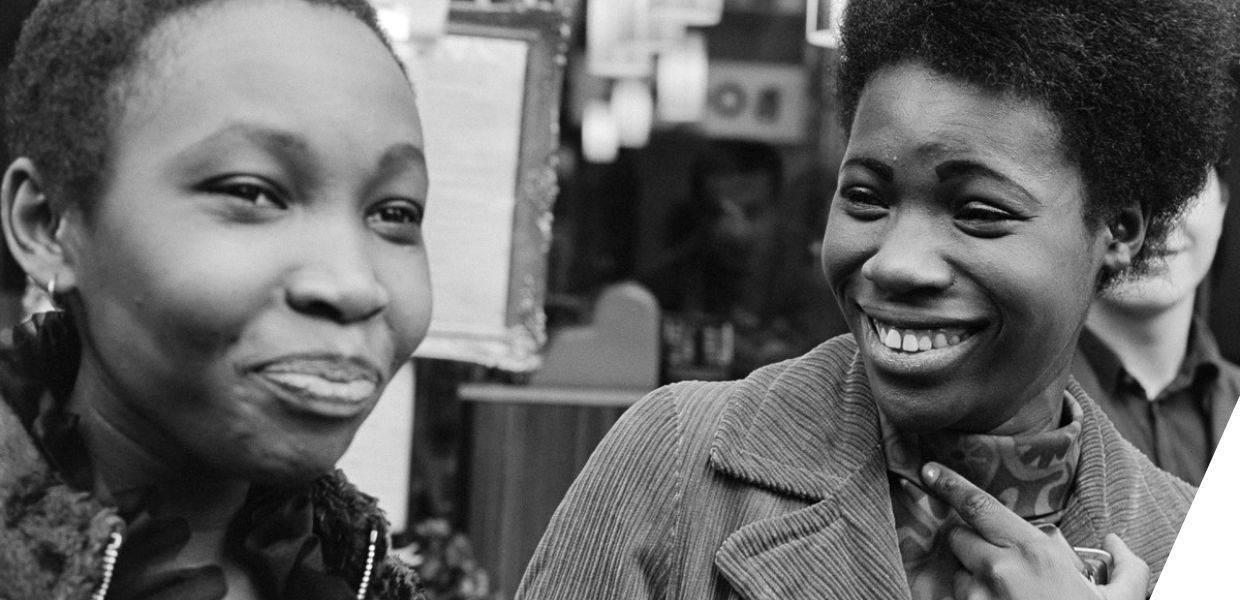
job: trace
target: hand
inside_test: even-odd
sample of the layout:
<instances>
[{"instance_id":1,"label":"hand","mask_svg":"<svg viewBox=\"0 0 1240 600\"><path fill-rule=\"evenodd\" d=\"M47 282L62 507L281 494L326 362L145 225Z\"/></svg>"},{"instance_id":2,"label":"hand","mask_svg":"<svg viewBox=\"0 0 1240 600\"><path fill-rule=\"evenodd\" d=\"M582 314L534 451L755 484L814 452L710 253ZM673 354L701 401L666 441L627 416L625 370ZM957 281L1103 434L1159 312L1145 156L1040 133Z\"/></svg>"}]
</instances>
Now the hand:
<instances>
[{"instance_id":1,"label":"hand","mask_svg":"<svg viewBox=\"0 0 1240 600\"><path fill-rule=\"evenodd\" d=\"M940 464L931 462L922 467L921 476L929 491L953 507L967 526L958 527L947 534L950 549L964 567L955 577L954 590L956 600L1006 599L1011 600L1140 600L1146 597L1149 569L1116 535L1110 534L1104 539L1103 548L1114 556L1114 567L1108 585L1096 586L1082 575L1079 559L1061 535L1049 535L1012 512L991 496L958 474Z\"/></svg>"}]
</instances>

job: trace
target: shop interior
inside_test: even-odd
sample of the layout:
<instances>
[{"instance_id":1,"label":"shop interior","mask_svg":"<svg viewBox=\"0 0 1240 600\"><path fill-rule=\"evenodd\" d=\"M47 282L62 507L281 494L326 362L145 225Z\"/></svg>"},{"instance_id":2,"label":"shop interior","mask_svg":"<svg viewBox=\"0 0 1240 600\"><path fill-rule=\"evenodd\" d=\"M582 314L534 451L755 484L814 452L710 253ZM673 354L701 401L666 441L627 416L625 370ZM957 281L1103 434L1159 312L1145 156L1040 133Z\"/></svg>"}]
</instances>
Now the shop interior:
<instances>
[{"instance_id":1,"label":"shop interior","mask_svg":"<svg viewBox=\"0 0 1240 600\"><path fill-rule=\"evenodd\" d=\"M415 89L427 78L426 102L460 93L471 100L444 121L424 105L433 191L440 185L436 152L442 147L454 155L440 189L483 195L470 209L487 208L486 188L471 180L472 166L499 167L492 183L504 187L497 226L467 209L443 212L447 231L496 226L493 265L480 249L447 240L442 249L429 239L430 253L444 253L433 283L457 290L435 302L455 322L432 326L432 340L412 361L411 374L386 402L396 410L383 420L397 423L362 449L393 492L382 500L399 533L395 542L423 561L434 598L510 598L551 514L595 446L628 406L659 385L687 379L730 379L801 353L847 329L819 267L819 251L844 140L833 106L831 18L844 4L838 0L602 0L474 1L375 0L409 63ZM1240 210L1231 210L1201 306L1226 358L1240 360ZM0 324L6 327L23 319L27 282L6 254L0 269ZM6 0L0 4L0 65L8 65L22 19L35 0ZM511 113L499 132L469 107L499 107ZM494 70L494 79L459 67L463 62ZM1240 189L1240 167L1227 173L1230 190ZM1240 157L1240 136L1231 135L1231 155ZM473 328L474 303L488 316ZM451 86L433 78L456 70ZM437 147L430 127L446 128ZM426 228L440 227L432 207ZM452 46L453 37L484 41ZM418 20L440 21L423 32Z\"/></svg>"}]
</instances>

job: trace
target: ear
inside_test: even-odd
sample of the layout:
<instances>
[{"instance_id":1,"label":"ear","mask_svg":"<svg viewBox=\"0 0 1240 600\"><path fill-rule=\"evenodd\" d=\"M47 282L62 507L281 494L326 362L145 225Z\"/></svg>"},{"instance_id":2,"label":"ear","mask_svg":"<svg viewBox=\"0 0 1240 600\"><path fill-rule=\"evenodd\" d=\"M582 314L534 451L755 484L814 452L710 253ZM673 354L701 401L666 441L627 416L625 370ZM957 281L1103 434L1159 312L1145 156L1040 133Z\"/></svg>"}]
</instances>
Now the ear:
<instances>
[{"instance_id":1,"label":"ear","mask_svg":"<svg viewBox=\"0 0 1240 600\"><path fill-rule=\"evenodd\" d=\"M0 185L0 218L6 243L12 255L23 270L39 287L44 288L55 276L57 290L66 291L75 285L73 270L67 262L63 238L64 219L58 207L53 206L45 191L44 180L36 166L30 159L23 157L16 160L9 166Z\"/></svg>"},{"instance_id":2,"label":"ear","mask_svg":"<svg viewBox=\"0 0 1240 600\"><path fill-rule=\"evenodd\" d=\"M1107 223L1104 235L1106 247L1102 266L1111 273L1121 272L1130 266L1143 245L1146 232L1146 222L1144 214L1139 205L1134 202L1125 206Z\"/></svg>"}]
</instances>

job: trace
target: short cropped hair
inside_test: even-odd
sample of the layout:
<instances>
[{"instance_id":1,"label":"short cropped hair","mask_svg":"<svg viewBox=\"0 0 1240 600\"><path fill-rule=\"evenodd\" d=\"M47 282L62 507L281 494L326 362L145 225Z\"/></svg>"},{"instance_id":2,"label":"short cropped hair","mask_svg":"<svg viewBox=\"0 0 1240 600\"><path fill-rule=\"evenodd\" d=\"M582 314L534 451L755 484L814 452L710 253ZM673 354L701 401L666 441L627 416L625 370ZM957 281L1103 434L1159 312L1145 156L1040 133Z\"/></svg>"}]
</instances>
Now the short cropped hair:
<instances>
[{"instance_id":1,"label":"short cropped hair","mask_svg":"<svg viewBox=\"0 0 1240 600\"><path fill-rule=\"evenodd\" d=\"M911 61L952 78L1042 105L1057 123L1066 156L1081 170L1085 188L1085 222L1094 227L1111 220L1126 203L1136 199L1149 219L1145 245L1134 259L1134 273L1144 268L1150 255L1164 244L1171 223L1204 184L1208 168L1220 159L1225 145L1229 105L1236 85L1228 71L1236 62L1237 9L1231 0L851 0L845 10L837 86L841 123L848 132L864 87L878 69Z\"/></svg>"},{"instance_id":2,"label":"short cropped hair","mask_svg":"<svg viewBox=\"0 0 1240 600\"><path fill-rule=\"evenodd\" d=\"M144 43L157 26L176 15L214 3L253 1L249 0L42 0L27 20L21 32L8 75L5 113L7 141L11 157L28 157L35 163L44 179L44 190L56 208L74 207L88 212L106 183L109 148L127 98L126 87L135 81L136 70L142 67ZM366 0L300 0L307 3L343 10L371 28L390 51L392 47L378 23L375 11Z\"/></svg>"}]
</instances>

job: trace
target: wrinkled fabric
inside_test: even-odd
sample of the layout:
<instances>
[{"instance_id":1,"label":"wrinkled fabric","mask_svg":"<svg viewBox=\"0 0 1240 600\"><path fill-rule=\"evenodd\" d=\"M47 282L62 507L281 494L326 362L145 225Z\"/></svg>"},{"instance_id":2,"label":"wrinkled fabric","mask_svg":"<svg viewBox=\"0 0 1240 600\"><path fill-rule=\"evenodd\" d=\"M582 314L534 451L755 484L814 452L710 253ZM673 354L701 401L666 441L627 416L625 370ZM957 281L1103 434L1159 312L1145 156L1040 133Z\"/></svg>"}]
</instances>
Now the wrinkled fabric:
<instances>
[{"instance_id":1,"label":"wrinkled fabric","mask_svg":"<svg viewBox=\"0 0 1240 600\"><path fill-rule=\"evenodd\" d=\"M912 598L901 560L877 406L853 336L834 338L799 358L761 368L743 380L727 382L687 382L661 387L627 410L597 448L556 511L526 571L516 597L520 600L589 599L867 600ZM1080 460L1058 528L1070 545L1099 548L1106 533L1116 533L1151 569L1150 589L1155 584L1196 490L1156 467L1124 440L1078 385L1070 379L1067 390L1081 406Z\"/></svg>"}]
</instances>

